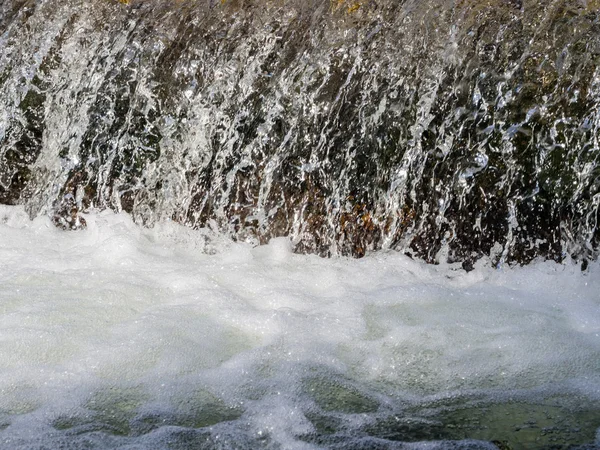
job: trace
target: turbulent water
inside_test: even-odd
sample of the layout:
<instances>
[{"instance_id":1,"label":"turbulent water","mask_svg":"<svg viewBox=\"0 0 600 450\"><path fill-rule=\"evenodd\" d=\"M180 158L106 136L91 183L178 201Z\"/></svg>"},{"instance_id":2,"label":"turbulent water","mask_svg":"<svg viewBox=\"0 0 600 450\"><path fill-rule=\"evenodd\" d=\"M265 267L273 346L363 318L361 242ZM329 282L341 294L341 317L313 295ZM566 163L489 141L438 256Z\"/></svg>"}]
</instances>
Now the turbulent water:
<instances>
[{"instance_id":1,"label":"turbulent water","mask_svg":"<svg viewBox=\"0 0 600 450\"><path fill-rule=\"evenodd\" d=\"M431 266L395 252L380 252L361 259L331 258L292 254L290 240L279 238L265 246L254 247L168 222L150 229L138 227L126 213L86 215L87 229L73 234L56 229L47 217L31 221L21 207L0 208L0 449L112 448L206 449L312 449L323 448L358 449L593 449L600 445L600 265L593 262L583 275L576 264L539 263L503 271L482 264L467 274L459 265Z\"/></svg>"},{"instance_id":2,"label":"turbulent water","mask_svg":"<svg viewBox=\"0 0 600 450\"><path fill-rule=\"evenodd\" d=\"M393 247L432 262L463 261L467 269L483 255L497 262L530 262L534 257L593 259L597 256L600 195L599 136L600 128L600 17L596 0L425 0L198 0L194 1L4 0L0 8L0 203L24 204L32 217L48 213L61 227L79 227L79 212L105 208L132 213L136 222L150 225L165 217L193 227L210 226L243 241L263 243L276 236L291 236L297 251L361 256L368 250Z\"/></svg>"},{"instance_id":3,"label":"turbulent water","mask_svg":"<svg viewBox=\"0 0 600 450\"><path fill-rule=\"evenodd\" d=\"M172 448L273 449L592 449L600 447L600 104L600 1L591 0L0 0L0 449Z\"/></svg>"}]
</instances>

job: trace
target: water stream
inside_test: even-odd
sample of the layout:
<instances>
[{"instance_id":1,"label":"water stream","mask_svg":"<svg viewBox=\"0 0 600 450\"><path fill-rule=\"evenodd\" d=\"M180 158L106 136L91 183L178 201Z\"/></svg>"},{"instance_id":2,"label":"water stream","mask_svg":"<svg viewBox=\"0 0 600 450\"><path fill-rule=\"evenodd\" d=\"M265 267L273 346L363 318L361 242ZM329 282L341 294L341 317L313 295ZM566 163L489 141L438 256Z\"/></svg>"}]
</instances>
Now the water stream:
<instances>
[{"instance_id":1,"label":"water stream","mask_svg":"<svg viewBox=\"0 0 600 450\"><path fill-rule=\"evenodd\" d=\"M496 263L526 263L539 256L560 261L569 256L583 261L597 257L600 195L599 136L600 122L600 27L597 1L563 1L332 0L118 1L104 0L4 0L0 22L0 202L26 205L29 215L50 214L62 227L79 227L78 213L107 208L131 213L137 223L149 225L167 218L195 228L211 227L245 242L264 243L273 237L290 236L297 252L361 256L371 250L395 248L431 262L462 261L468 269L482 256L491 256Z\"/></svg>"},{"instance_id":2,"label":"water stream","mask_svg":"<svg viewBox=\"0 0 600 450\"><path fill-rule=\"evenodd\" d=\"M0 0L0 449L168 448L369 449L592 449L600 447L600 229L600 2L589 0Z\"/></svg>"},{"instance_id":3,"label":"water stream","mask_svg":"<svg viewBox=\"0 0 600 450\"><path fill-rule=\"evenodd\" d=\"M448 449L593 449L600 445L600 265L592 262L584 275L577 264L538 263L501 271L482 261L468 274L459 264L434 266L418 262L398 252L378 252L359 259L293 254L289 239L281 238L257 247L163 221L151 229L136 226L127 214L86 215L87 229L76 232L58 230L46 216L30 221L22 207L1 207L0 224L0 449L93 448L222 449Z\"/></svg>"}]
</instances>

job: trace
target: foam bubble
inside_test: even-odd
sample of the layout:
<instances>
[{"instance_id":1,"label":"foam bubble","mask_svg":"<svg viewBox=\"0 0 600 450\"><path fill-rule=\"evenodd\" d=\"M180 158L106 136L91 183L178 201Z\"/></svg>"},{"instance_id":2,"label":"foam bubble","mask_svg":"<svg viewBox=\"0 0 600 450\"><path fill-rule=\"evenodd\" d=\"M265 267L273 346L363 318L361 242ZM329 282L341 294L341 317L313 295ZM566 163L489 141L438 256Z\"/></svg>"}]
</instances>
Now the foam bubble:
<instances>
[{"instance_id":1,"label":"foam bubble","mask_svg":"<svg viewBox=\"0 0 600 450\"><path fill-rule=\"evenodd\" d=\"M429 266L392 252L379 253L357 260L292 254L289 240L280 237L262 248L233 243L204 230L196 232L168 222L149 230L137 227L128 215L108 213L87 215L88 229L72 233L55 229L47 219L30 220L20 207L0 207L0 361L0 440L9 448L31 448L37 445L95 447L189 445L306 448L345 446L395 448L393 442L422 442L413 448L488 448L492 440L539 449L560 442L571 445L598 442L600 380L600 266L595 262L583 275L574 264L537 263L527 267L497 270L480 263L470 274L452 267Z\"/></svg>"}]
</instances>

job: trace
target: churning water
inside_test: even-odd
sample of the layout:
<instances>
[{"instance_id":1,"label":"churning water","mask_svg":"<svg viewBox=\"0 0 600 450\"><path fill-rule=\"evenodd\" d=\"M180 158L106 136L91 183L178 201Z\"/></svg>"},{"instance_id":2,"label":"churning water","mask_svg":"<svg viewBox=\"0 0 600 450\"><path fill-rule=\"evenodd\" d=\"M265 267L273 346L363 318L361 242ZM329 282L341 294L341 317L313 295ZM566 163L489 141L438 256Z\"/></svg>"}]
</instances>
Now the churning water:
<instances>
[{"instance_id":1,"label":"churning water","mask_svg":"<svg viewBox=\"0 0 600 450\"><path fill-rule=\"evenodd\" d=\"M129 215L109 212L86 217L88 229L74 233L57 230L47 217L31 221L20 207L3 207L0 211L0 426L0 445L7 449L58 448L405 448L401 442L441 441L440 446L420 444L415 448L450 448L450 441L462 440L456 448L496 448L490 444L463 441L469 439L501 442L507 448L544 448L596 442L600 419L600 267L595 262L584 275L575 264L537 263L504 271L482 265L468 274L458 266L431 266L395 252L376 253L359 260L292 254L288 239L279 238L265 246L253 247L164 222L149 230L133 224Z\"/></svg>"},{"instance_id":2,"label":"churning water","mask_svg":"<svg viewBox=\"0 0 600 450\"><path fill-rule=\"evenodd\" d=\"M600 446L600 227L600 2L589 0L0 0L0 257L0 446L7 449L104 448L365 448L595 448Z\"/></svg>"}]
</instances>

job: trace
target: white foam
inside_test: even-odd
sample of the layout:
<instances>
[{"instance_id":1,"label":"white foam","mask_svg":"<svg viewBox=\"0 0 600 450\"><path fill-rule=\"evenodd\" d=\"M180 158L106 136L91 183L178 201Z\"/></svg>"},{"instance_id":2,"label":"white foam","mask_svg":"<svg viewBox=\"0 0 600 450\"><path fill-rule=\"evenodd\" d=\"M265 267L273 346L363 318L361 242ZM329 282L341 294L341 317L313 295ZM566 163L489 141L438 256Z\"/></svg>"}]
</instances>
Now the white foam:
<instances>
[{"instance_id":1,"label":"white foam","mask_svg":"<svg viewBox=\"0 0 600 450\"><path fill-rule=\"evenodd\" d=\"M298 436L317 432L308 416L310 411L332 412L349 430L366 426L381 412L396 410L408 403L480 392L490 396L525 395L543 390L575 392L591 402L600 400L600 266L595 262L584 275L576 265L545 263L499 271L482 265L469 274L452 267L429 266L392 252L374 254L358 260L292 254L289 241L280 237L262 248L228 242L210 233L192 231L169 222L148 230L137 227L126 214L102 213L86 217L88 229L77 232L60 232L42 217L31 222L21 208L1 206L0 211L0 421L8 425L0 437L13 446L27 446L36 439L66 438L50 426L63 417L73 417L80 435L90 423L106 421L99 409L117 410L114 421L129 426L145 414L163 417L165 428L138 429L145 439L158 439L189 416L224 439L269 439L287 448L312 447ZM338 390L361 415L319 398L323 381L327 379L326 392ZM147 442L134 437L118 438L105 433L102 445ZM201 414L217 417L202 423ZM198 399L192 407L182 399Z\"/></svg>"}]
</instances>

